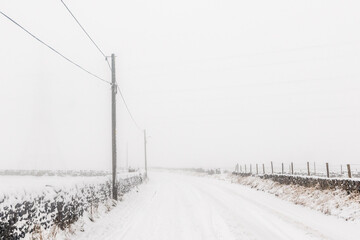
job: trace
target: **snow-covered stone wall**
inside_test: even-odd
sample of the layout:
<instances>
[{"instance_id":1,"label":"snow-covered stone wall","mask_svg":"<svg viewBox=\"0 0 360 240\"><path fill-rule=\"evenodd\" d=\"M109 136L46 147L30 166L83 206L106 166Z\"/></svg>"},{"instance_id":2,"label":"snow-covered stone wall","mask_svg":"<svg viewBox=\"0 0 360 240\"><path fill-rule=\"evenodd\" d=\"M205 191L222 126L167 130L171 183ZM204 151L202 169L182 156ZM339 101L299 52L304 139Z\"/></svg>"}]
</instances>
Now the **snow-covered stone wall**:
<instances>
[{"instance_id":1,"label":"snow-covered stone wall","mask_svg":"<svg viewBox=\"0 0 360 240\"><path fill-rule=\"evenodd\" d=\"M360 192L360 181L358 180L349 179L329 178L298 176L286 175L266 174L259 177L266 179L270 179L281 184L293 184L306 187L317 187L321 189L341 189L347 191L348 193L353 192Z\"/></svg>"},{"instance_id":2,"label":"snow-covered stone wall","mask_svg":"<svg viewBox=\"0 0 360 240\"><path fill-rule=\"evenodd\" d=\"M301 186L306 187L316 187L324 190L327 189L339 189L347 191L348 193L353 192L360 193L360 180L356 179L344 178L329 178L309 176L290 175L284 174L266 174L262 175L256 175L263 179L269 179L279 183L288 185L292 184ZM233 172L233 174L243 177L254 176L253 174L249 173L239 173Z\"/></svg>"},{"instance_id":3,"label":"snow-covered stone wall","mask_svg":"<svg viewBox=\"0 0 360 240\"><path fill-rule=\"evenodd\" d=\"M91 184L84 186L75 186L70 189L57 189L45 190L40 194L36 196L12 196L6 195L0 196L0 240L15 240L24 238L28 234L36 235L36 232L49 230L54 227L63 231L85 215L91 220L100 206L110 209L112 205L117 204L111 200L112 193L111 190L111 181L109 180L104 182L96 184ZM121 199L122 195L128 192L134 187L143 182L143 175L138 175L124 179L120 179L118 185L118 198Z\"/></svg>"}]
</instances>

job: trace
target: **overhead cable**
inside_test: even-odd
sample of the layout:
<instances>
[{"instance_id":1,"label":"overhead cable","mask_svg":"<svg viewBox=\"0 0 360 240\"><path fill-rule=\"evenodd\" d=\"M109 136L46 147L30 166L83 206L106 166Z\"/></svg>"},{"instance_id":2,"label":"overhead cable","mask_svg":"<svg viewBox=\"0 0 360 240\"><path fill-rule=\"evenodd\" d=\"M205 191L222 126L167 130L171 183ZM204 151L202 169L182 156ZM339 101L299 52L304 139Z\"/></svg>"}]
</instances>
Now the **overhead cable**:
<instances>
[{"instance_id":1,"label":"overhead cable","mask_svg":"<svg viewBox=\"0 0 360 240\"><path fill-rule=\"evenodd\" d=\"M75 16L69 8L64 2L65 1L61 0L62 3L67 10L77 23L83 31L91 41L101 54L102 54L106 61L110 69L111 69L110 63L108 61L107 57L104 53L91 37L82 25Z\"/></svg>"},{"instance_id":2,"label":"overhead cable","mask_svg":"<svg viewBox=\"0 0 360 240\"><path fill-rule=\"evenodd\" d=\"M110 84L112 83L94 74L78 64L71 60L55 49L37 37L14 20L10 17L1 11L0 10L0 14L1 14L12 22L35 39L44 45L57 54L66 60L71 63L85 72L102 81Z\"/></svg>"},{"instance_id":3,"label":"overhead cable","mask_svg":"<svg viewBox=\"0 0 360 240\"><path fill-rule=\"evenodd\" d=\"M123 95L118 85L119 84L116 84L118 91L122 99L126 109L128 113L134 124L137 128L138 130L142 131L142 130L137 123L132 114Z\"/></svg>"}]
</instances>

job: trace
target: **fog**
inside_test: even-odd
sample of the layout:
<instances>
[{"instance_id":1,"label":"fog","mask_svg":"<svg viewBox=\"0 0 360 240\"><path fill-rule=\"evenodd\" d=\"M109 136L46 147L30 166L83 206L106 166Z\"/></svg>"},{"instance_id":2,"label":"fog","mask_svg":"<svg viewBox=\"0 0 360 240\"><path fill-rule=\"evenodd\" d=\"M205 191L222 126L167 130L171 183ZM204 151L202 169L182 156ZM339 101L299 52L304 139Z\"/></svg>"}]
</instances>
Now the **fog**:
<instances>
[{"instance_id":1,"label":"fog","mask_svg":"<svg viewBox=\"0 0 360 240\"><path fill-rule=\"evenodd\" d=\"M105 0L101 1L64 0L92 37L106 54L116 53L116 67L117 79L131 112L141 129L147 129L149 167L217 167L232 168L236 163L289 162L301 163L308 161L339 163L358 163L360 158L360 27L360 1L305 0L301 1L260 0L252 1L219 0L147 1L142 0L128 1ZM110 86L83 72L55 54L28 35L0 14L0 169L111 169L111 96ZM31 1L1 0L0 9L63 54L98 75L110 81L110 71L104 59L68 13L60 1L35 0ZM144 159L143 136L132 121L118 94L118 161L121 167L126 163L126 145L128 145L129 165L142 168Z\"/></svg>"}]
</instances>

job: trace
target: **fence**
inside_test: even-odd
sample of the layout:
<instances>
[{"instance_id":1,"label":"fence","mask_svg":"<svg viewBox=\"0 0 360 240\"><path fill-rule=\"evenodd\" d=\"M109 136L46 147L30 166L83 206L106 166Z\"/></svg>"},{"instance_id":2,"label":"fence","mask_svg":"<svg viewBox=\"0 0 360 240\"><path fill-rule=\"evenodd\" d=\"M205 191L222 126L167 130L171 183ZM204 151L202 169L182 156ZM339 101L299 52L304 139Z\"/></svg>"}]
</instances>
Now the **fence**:
<instances>
[{"instance_id":1,"label":"fence","mask_svg":"<svg viewBox=\"0 0 360 240\"><path fill-rule=\"evenodd\" d=\"M331 178L360 178L360 164L340 164L318 163L314 162L298 163L289 162L291 163L268 162L270 163L254 164L236 164L235 169L235 173L246 173L255 175L274 174L302 175L303 176L315 176Z\"/></svg>"}]
</instances>

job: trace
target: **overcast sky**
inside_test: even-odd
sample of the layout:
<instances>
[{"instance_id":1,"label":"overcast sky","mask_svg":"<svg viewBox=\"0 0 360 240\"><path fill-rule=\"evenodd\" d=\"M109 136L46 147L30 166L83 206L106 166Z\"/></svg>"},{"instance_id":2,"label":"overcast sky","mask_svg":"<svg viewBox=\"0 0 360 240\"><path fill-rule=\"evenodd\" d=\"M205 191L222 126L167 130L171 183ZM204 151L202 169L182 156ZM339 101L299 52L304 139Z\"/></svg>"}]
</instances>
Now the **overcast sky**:
<instances>
[{"instance_id":1,"label":"overcast sky","mask_svg":"<svg viewBox=\"0 0 360 240\"><path fill-rule=\"evenodd\" d=\"M304 163L308 161L339 163L360 163L360 2L344 0L304 0L300 1L276 0L241 1L237 0L151 0L114 1L64 0L93 38L106 54L116 53L117 79L138 124L151 135L148 144L149 166L178 167L233 167L236 163L289 162ZM111 169L111 124L110 86L88 75L67 62L36 41L4 17L0 15L0 169ZM87 38L59 0L1 0L0 9L44 41L89 70L110 81L110 72L102 56ZM118 95L118 150L120 165L124 165L127 142L129 146L129 165L143 166L143 135L132 123Z\"/></svg>"}]
</instances>

